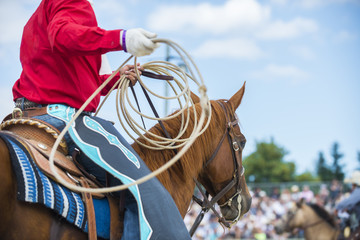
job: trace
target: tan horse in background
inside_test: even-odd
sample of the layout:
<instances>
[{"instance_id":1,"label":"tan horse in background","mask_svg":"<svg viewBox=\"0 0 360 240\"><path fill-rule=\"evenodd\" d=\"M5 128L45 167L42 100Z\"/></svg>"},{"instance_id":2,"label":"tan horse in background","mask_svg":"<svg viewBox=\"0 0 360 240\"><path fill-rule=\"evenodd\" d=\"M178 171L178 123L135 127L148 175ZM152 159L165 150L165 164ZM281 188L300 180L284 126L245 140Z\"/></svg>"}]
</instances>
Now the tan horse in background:
<instances>
[{"instance_id":1,"label":"tan horse in background","mask_svg":"<svg viewBox=\"0 0 360 240\"><path fill-rule=\"evenodd\" d=\"M191 201L195 186L194 179L198 179L212 196L218 193L231 181L236 180L236 184L219 199L218 204L228 203L221 207L221 212L226 220L231 221L244 214L249 210L251 203L251 198L246 184L242 166L242 150L246 141L238 126L235 111L239 106L244 95L245 85L228 100L211 101L212 113L211 123L208 128L194 143L185 155L173 166L167 171L157 177L170 193L183 217L185 216ZM87 235L83 232L62 219L51 210L39 204L33 204L17 201L17 188L15 175L12 169L9 152L5 143L0 138L0 239L6 240L27 239L25 240L66 239L87 239ZM135 143L131 145L152 171L156 169L172 158L176 153L172 150L156 151L148 149ZM180 128L181 121L180 117L163 123L170 135ZM158 123L150 131L164 135ZM196 111L200 116L201 107L196 103ZM240 146L234 155L233 145ZM188 134L192 131L193 121L190 123ZM56 236L51 232L56 224ZM230 142L226 135L231 136L234 142ZM197 101L195 95L193 99Z\"/></svg>"},{"instance_id":2,"label":"tan horse in background","mask_svg":"<svg viewBox=\"0 0 360 240\"><path fill-rule=\"evenodd\" d=\"M281 234L285 232L291 232L298 228L304 230L305 240L337 240L341 230L338 229L333 216L330 215L326 210L319 206L315 204L306 204L303 199L296 203L293 208L289 210L285 216L276 224L275 229L278 234Z\"/></svg>"}]
</instances>

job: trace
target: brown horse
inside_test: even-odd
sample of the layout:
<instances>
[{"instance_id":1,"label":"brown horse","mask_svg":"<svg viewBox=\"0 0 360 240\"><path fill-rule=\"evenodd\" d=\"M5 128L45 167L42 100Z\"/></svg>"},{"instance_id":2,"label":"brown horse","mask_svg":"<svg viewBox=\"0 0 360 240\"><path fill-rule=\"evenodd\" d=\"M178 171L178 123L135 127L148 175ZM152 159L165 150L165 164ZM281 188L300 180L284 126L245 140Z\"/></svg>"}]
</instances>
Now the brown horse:
<instances>
[{"instance_id":1,"label":"brown horse","mask_svg":"<svg viewBox=\"0 0 360 240\"><path fill-rule=\"evenodd\" d=\"M293 208L289 210L285 216L276 224L275 228L277 233L280 234L284 232L292 232L294 229L299 228L304 230L305 239L310 240L335 240L339 237L340 231L337 227L334 219L326 210L319 206L315 204L307 204L302 200L296 203Z\"/></svg>"},{"instance_id":2,"label":"brown horse","mask_svg":"<svg viewBox=\"0 0 360 240\"><path fill-rule=\"evenodd\" d=\"M193 195L196 178L202 184L213 197L231 181L236 183L218 201L224 218L229 221L236 220L250 209L251 197L248 191L243 173L242 162L242 149L245 143L245 138L241 132L237 122L235 111L240 104L244 93L245 85L229 100L211 101L212 113L211 123L208 128L194 143L185 155L167 171L157 177L166 188L173 198L182 216L185 216ZM12 170L9 153L5 143L0 139L0 239L38 239L49 239L56 234L57 239L86 239L87 235L77 228L60 219L57 215L47 208L37 204L30 204L18 201L16 197L17 194L15 176ZM132 146L152 171L156 169L174 156L175 150L153 151L134 143ZM163 123L169 133L176 132L180 125L180 119L173 119ZM156 125L150 131L163 134L160 126ZM201 106L196 103L196 111L200 114ZM54 232L54 222L56 222L56 232ZM236 150L232 149L234 145Z\"/></svg>"}]
</instances>

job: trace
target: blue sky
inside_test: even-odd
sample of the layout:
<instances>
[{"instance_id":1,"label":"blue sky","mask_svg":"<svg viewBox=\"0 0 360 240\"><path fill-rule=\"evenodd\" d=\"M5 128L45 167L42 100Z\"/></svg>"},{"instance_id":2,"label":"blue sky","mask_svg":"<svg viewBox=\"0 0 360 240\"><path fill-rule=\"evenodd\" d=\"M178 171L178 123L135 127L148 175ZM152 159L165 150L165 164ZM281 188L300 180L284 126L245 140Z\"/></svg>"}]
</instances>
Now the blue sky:
<instances>
[{"instance_id":1,"label":"blue sky","mask_svg":"<svg viewBox=\"0 0 360 240\"><path fill-rule=\"evenodd\" d=\"M100 26L106 29L141 27L158 33L159 37L174 40L187 50L194 58L204 78L210 99L229 98L246 82L246 93L241 106L237 112L241 122L243 132L249 141L243 154L247 155L254 151L256 141L268 141L273 137L276 143L290 152L285 159L296 163L299 173L307 170L314 171L319 151L323 151L329 164L331 163L330 148L336 140L340 145L340 150L345 156L341 161L348 175L358 165L356 155L360 148L360 2L353 0L273 0L267 1L249 0L204 1L121 0L94 0L94 6ZM0 69L2 76L0 91L2 98L0 108L3 116L10 112L12 108L11 86L20 75L21 67L18 58L22 29L27 20L40 2L39 0L24 0L10 1L0 0ZM116 68L128 55L121 52L108 54L112 67ZM140 62L157 59L164 60L166 47L162 46L148 58L141 58ZM115 118L111 107L107 107L101 115L106 118Z\"/></svg>"}]
</instances>

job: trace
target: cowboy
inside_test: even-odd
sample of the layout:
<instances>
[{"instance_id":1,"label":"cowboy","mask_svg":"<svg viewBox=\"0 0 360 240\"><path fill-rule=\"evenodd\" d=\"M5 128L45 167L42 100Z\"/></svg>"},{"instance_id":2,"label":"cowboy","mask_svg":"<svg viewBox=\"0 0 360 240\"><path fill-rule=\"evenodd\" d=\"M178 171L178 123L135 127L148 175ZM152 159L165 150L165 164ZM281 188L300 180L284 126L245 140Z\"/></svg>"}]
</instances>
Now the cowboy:
<instances>
[{"instance_id":1,"label":"cowboy","mask_svg":"<svg viewBox=\"0 0 360 240\"><path fill-rule=\"evenodd\" d=\"M341 220L341 228L345 230L344 235L348 235L350 231L353 232L359 227L360 217L360 171L357 170L352 173L351 177L344 180L344 183L348 183L352 184L351 192L349 196L337 204L336 208L337 214ZM348 230L345 229L349 227Z\"/></svg>"},{"instance_id":2,"label":"cowboy","mask_svg":"<svg viewBox=\"0 0 360 240\"><path fill-rule=\"evenodd\" d=\"M107 78L109 74L102 74L107 61L103 54L113 51L124 51L136 56L150 55L158 45L151 40L157 35L142 29L126 29L106 30L99 27L92 7L90 2L86 0L42 0L39 6L26 24L24 28L20 50L20 59L22 66L22 73L13 86L13 96L16 108L33 113L32 117L50 124L61 131L76 112L91 95ZM106 95L119 77L124 74L134 85L136 81L133 65L126 65L120 72L87 106L65 136L70 155L76 149L80 149L80 153L77 159L87 172L95 176L100 183L112 186L130 183L146 175L150 172L146 165L110 122L91 115L98 107L101 95ZM142 184L129 188L126 195L125 215L123 239L191 239L181 216L170 195L157 179L153 178ZM135 66L141 71L141 66ZM95 155L93 149L98 149Z\"/></svg>"}]
</instances>

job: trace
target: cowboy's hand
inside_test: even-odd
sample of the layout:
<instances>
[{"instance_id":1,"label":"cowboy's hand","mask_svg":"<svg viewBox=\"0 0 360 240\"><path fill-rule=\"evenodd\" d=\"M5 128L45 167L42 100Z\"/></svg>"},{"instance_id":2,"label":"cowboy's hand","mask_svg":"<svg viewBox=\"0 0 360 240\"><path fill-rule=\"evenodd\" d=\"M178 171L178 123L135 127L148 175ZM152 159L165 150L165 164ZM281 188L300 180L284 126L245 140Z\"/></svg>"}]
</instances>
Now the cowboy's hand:
<instances>
[{"instance_id":1,"label":"cowboy's hand","mask_svg":"<svg viewBox=\"0 0 360 240\"><path fill-rule=\"evenodd\" d=\"M137 57L148 55L152 53L159 45L159 43L155 43L151 40L157 37L157 34L150 32L147 31L141 28L135 28L137 29L123 30L121 36L120 34L121 41L120 41L123 47L124 51L129 53Z\"/></svg>"},{"instance_id":2,"label":"cowboy's hand","mask_svg":"<svg viewBox=\"0 0 360 240\"><path fill-rule=\"evenodd\" d=\"M137 80L137 76L135 72L134 65L125 65L122 69L121 67L120 73L121 77L123 75L125 75L126 78L130 80L132 86L134 86L136 84ZM142 74L143 66L142 68L138 62L137 67L140 76Z\"/></svg>"}]
</instances>

